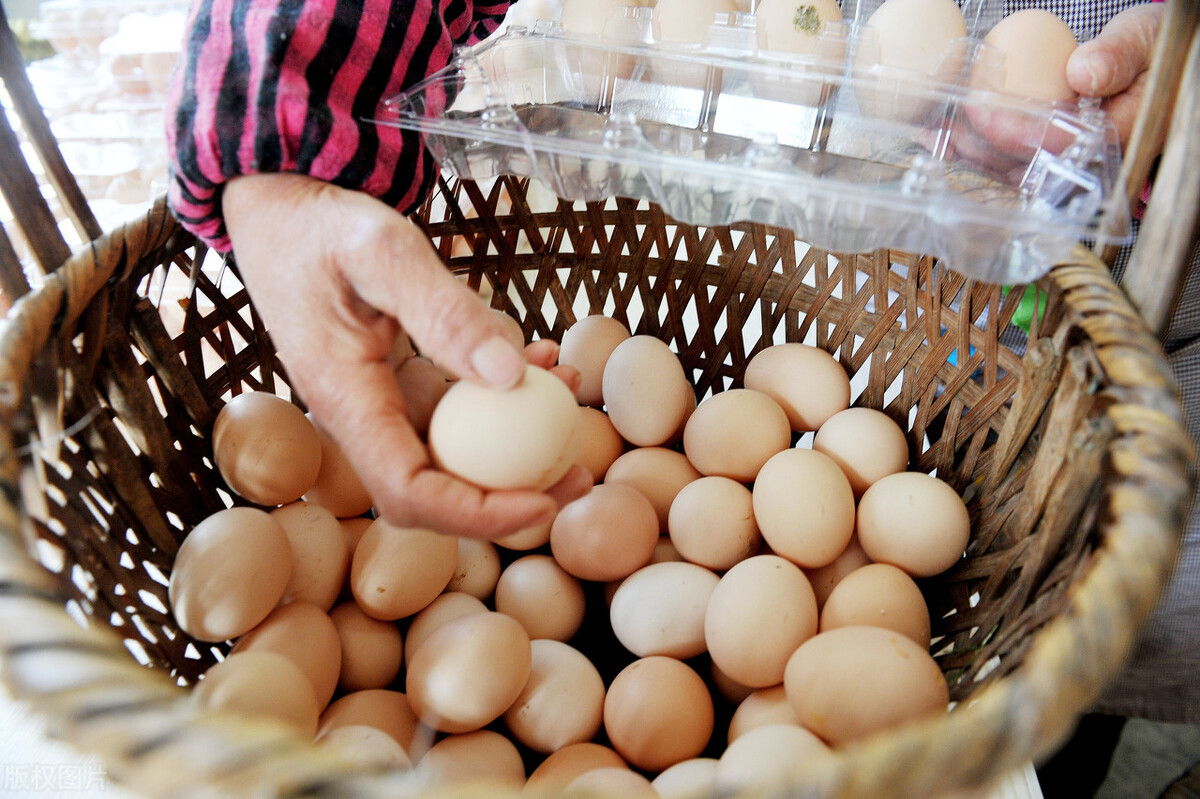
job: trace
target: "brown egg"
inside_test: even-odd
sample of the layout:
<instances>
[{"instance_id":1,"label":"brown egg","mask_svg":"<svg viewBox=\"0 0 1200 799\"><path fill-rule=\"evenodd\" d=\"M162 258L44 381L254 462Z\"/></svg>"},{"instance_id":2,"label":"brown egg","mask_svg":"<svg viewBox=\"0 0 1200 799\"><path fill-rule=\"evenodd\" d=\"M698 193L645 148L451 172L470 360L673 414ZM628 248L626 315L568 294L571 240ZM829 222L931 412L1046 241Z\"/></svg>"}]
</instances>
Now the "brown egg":
<instances>
[{"instance_id":1,"label":"brown egg","mask_svg":"<svg viewBox=\"0 0 1200 799\"><path fill-rule=\"evenodd\" d=\"M941 671L929 652L902 634L876 627L843 627L818 634L800 646L789 660L785 678L787 695L804 726L835 747L914 719L947 713L949 698L948 689Z\"/></svg>"},{"instance_id":2,"label":"brown egg","mask_svg":"<svg viewBox=\"0 0 1200 799\"><path fill-rule=\"evenodd\" d=\"M683 453L660 447L643 447L629 450L617 458L610 467L605 477L605 484L622 484L631 486L648 498L654 508L659 521L660 532L667 533L670 508L676 496L685 485L702 477Z\"/></svg>"},{"instance_id":3,"label":"brown egg","mask_svg":"<svg viewBox=\"0 0 1200 799\"><path fill-rule=\"evenodd\" d=\"M827 565L813 569L804 569L816 596L818 609L822 608L827 598L837 584L848 574L858 568L871 562L859 543L857 536L853 535L846 548L834 561Z\"/></svg>"},{"instance_id":4,"label":"brown egg","mask_svg":"<svg viewBox=\"0 0 1200 799\"><path fill-rule=\"evenodd\" d=\"M741 483L752 482L763 464L775 454L789 448L791 444L791 430L787 415L776 401L762 392L747 389L731 389L713 395L701 402L686 424L683 435L684 453L701 474L727 477Z\"/></svg>"},{"instance_id":5,"label":"brown egg","mask_svg":"<svg viewBox=\"0 0 1200 799\"><path fill-rule=\"evenodd\" d=\"M738 791L754 786L766 788L773 786L780 787L793 779L796 772L805 763L817 758L831 758L829 747L809 730L794 724L769 724L748 731L730 743L719 759L715 776L717 787L724 791Z\"/></svg>"},{"instance_id":6,"label":"brown egg","mask_svg":"<svg viewBox=\"0 0 1200 799\"><path fill-rule=\"evenodd\" d=\"M536 554L517 559L504 569L496 586L494 601L496 610L512 617L521 623L532 639L541 638L567 642L581 628L585 613L585 594L580 581L565 571L551 556Z\"/></svg>"},{"instance_id":7,"label":"brown egg","mask_svg":"<svg viewBox=\"0 0 1200 799\"><path fill-rule=\"evenodd\" d=\"M951 567L962 557L970 537L970 518L963 500L951 486L936 477L918 472L903 472L882 478L869 488L860 500L857 515L857 533L861 546L872 561L890 563L917 577L929 577L940 573Z\"/></svg>"},{"instance_id":8,"label":"brown egg","mask_svg":"<svg viewBox=\"0 0 1200 799\"><path fill-rule=\"evenodd\" d=\"M599 768L627 768L625 761L611 748L592 742L569 744L550 755L529 774L526 786L529 791L551 793L560 790L581 774Z\"/></svg>"},{"instance_id":9,"label":"brown egg","mask_svg":"<svg viewBox=\"0 0 1200 799\"><path fill-rule=\"evenodd\" d=\"M562 793L563 797L581 797L618 796L624 799L657 799L657 794L648 778L627 768L601 768L586 772L577 777L564 787Z\"/></svg>"},{"instance_id":10,"label":"brown egg","mask_svg":"<svg viewBox=\"0 0 1200 799\"><path fill-rule=\"evenodd\" d=\"M350 557L346 550L343 528L333 514L322 506L303 501L297 501L276 509L270 513L282 526L288 538L293 555L293 570L282 600L308 602L326 611L331 608L342 591L349 569Z\"/></svg>"},{"instance_id":11,"label":"brown egg","mask_svg":"<svg viewBox=\"0 0 1200 799\"><path fill-rule=\"evenodd\" d=\"M577 320L563 333L558 364L572 366L580 372L581 381L574 394L581 405L599 406L603 403L602 390L602 379L606 362L616 346L630 337L630 331L619 321L600 315L592 315Z\"/></svg>"},{"instance_id":12,"label":"brown egg","mask_svg":"<svg viewBox=\"0 0 1200 799\"><path fill-rule=\"evenodd\" d=\"M373 619L364 613L354 601L339 603L329 614L336 630L341 653L341 670L338 684L343 691L351 692L360 690L384 688L394 681L403 663L403 636L395 623Z\"/></svg>"},{"instance_id":13,"label":"brown egg","mask_svg":"<svg viewBox=\"0 0 1200 799\"><path fill-rule=\"evenodd\" d=\"M1003 79L998 88L1003 91L1024 97L1049 102L1074 102L1078 97L1067 81L1066 68L1068 60L1078 44L1072 28L1053 12L1038 8L1026 8L1007 15L988 32L984 39L984 44L998 53L1003 62Z\"/></svg>"},{"instance_id":14,"label":"brown egg","mask_svg":"<svg viewBox=\"0 0 1200 799\"><path fill-rule=\"evenodd\" d=\"M525 782L525 770L521 756L515 745L501 734L490 730L478 730L462 734L450 735L434 744L416 764L416 771L431 787L452 785L461 787L464 783L482 782L507 788L521 788Z\"/></svg>"},{"instance_id":15,"label":"brown egg","mask_svg":"<svg viewBox=\"0 0 1200 799\"><path fill-rule=\"evenodd\" d=\"M824 454L808 449L790 449L776 455L761 469L752 491L754 515L763 538L774 552L805 568L817 568L832 562L846 548L855 529L855 505L853 492L845 475L833 460Z\"/></svg>"},{"instance_id":16,"label":"brown egg","mask_svg":"<svg viewBox=\"0 0 1200 799\"><path fill-rule=\"evenodd\" d=\"M458 592L448 592L439 596L413 617L409 624L405 640L405 663L411 663L413 654L436 628L447 621L472 613L488 612L488 608L481 600L470 595Z\"/></svg>"},{"instance_id":17,"label":"brown egg","mask_svg":"<svg viewBox=\"0 0 1200 799\"><path fill-rule=\"evenodd\" d=\"M356 471L339 445L328 435L318 427L317 431L321 444L320 468L315 481L302 497L307 501L320 505L330 511L337 518L347 518L360 516L372 508L373 502Z\"/></svg>"},{"instance_id":18,"label":"brown egg","mask_svg":"<svg viewBox=\"0 0 1200 799\"><path fill-rule=\"evenodd\" d=\"M377 619L391 621L415 614L435 599L447 585L457 565L458 538L423 529L396 527L378 518L367 531L356 549L352 563L350 581L355 599L364 612Z\"/></svg>"},{"instance_id":19,"label":"brown egg","mask_svg":"<svg viewBox=\"0 0 1200 799\"><path fill-rule=\"evenodd\" d=\"M223 479L236 494L259 505L276 506L295 501L312 487L320 470L322 445L316 429L300 408L268 392L254 391L237 395L229 400L217 415L212 432L214 462Z\"/></svg>"},{"instance_id":20,"label":"brown egg","mask_svg":"<svg viewBox=\"0 0 1200 799\"><path fill-rule=\"evenodd\" d=\"M702 678L686 664L673 658L656 656L636 660L616 675L609 687L604 706L604 726L614 748L627 762L640 769L661 771L678 762L698 756L705 748L713 732L714 711L711 697Z\"/></svg>"},{"instance_id":21,"label":"brown egg","mask_svg":"<svg viewBox=\"0 0 1200 799\"><path fill-rule=\"evenodd\" d=\"M723 698L735 705L741 703L757 689L738 682L725 673L715 662L710 662L710 674L714 686Z\"/></svg>"},{"instance_id":22,"label":"brown egg","mask_svg":"<svg viewBox=\"0 0 1200 799\"><path fill-rule=\"evenodd\" d=\"M929 649L931 641L931 624L928 608L921 590L910 576L901 569L886 563L867 564L849 574L834 588L823 608L820 618L820 631L849 626L877 626L896 631L910 638L924 649Z\"/></svg>"},{"instance_id":23,"label":"brown egg","mask_svg":"<svg viewBox=\"0 0 1200 799\"><path fill-rule=\"evenodd\" d=\"M904 471L907 467L909 458L908 444L903 429L887 415L873 408L848 408L830 417L815 434L812 449L827 455L834 460L847 476L857 498L872 484L886 475Z\"/></svg>"},{"instance_id":24,"label":"brown egg","mask_svg":"<svg viewBox=\"0 0 1200 799\"><path fill-rule=\"evenodd\" d=\"M532 662L530 676L519 696L503 715L506 726L520 743L538 752L551 753L571 744L589 741L597 734L601 726L605 692L604 682L595 665L577 649L559 641L544 639L531 641Z\"/></svg>"},{"instance_id":25,"label":"brown egg","mask_svg":"<svg viewBox=\"0 0 1200 799\"><path fill-rule=\"evenodd\" d=\"M351 560L360 540L372 523L374 519L363 517L354 517L350 518L339 519L349 556Z\"/></svg>"},{"instance_id":26,"label":"brown egg","mask_svg":"<svg viewBox=\"0 0 1200 799\"><path fill-rule=\"evenodd\" d=\"M648 562L659 540L659 524L654 508L645 496L627 485L604 483L593 488L588 494L565 505L559 512L552 525L550 545L553 557L566 572L583 580L600 581L614 580L629 575Z\"/></svg>"},{"instance_id":27,"label":"brown egg","mask_svg":"<svg viewBox=\"0 0 1200 799\"><path fill-rule=\"evenodd\" d=\"M306 736L311 737L316 730L320 711L309 677L289 658L275 652L257 651L233 654L208 669L203 678L193 691L193 700L204 708L229 711L247 715L273 718L293 726Z\"/></svg>"},{"instance_id":28,"label":"brown egg","mask_svg":"<svg viewBox=\"0 0 1200 799\"><path fill-rule=\"evenodd\" d=\"M781 684L756 690L739 703L730 720L728 731L728 742L732 742L751 729L772 724L783 724L800 725L799 718L787 698L784 686Z\"/></svg>"},{"instance_id":29,"label":"brown egg","mask_svg":"<svg viewBox=\"0 0 1200 799\"><path fill-rule=\"evenodd\" d=\"M818 618L815 598L807 579L799 568L789 561L774 555L759 555L738 563L721 577L707 606L705 618L705 637L712 660L727 675L740 684L756 688L782 684L787 660L797 647L816 633Z\"/></svg>"},{"instance_id":30,"label":"brown egg","mask_svg":"<svg viewBox=\"0 0 1200 799\"><path fill-rule=\"evenodd\" d=\"M405 402L405 408L410 423L419 435L423 436L427 434L434 409L449 389L451 385L442 371L428 359L420 356L407 358L395 371L394 376Z\"/></svg>"},{"instance_id":31,"label":"brown egg","mask_svg":"<svg viewBox=\"0 0 1200 799\"><path fill-rule=\"evenodd\" d=\"M624 647L638 657L662 655L685 659L697 656L705 651L705 612L711 596L719 581L718 575L707 569L687 562L664 562L645 566L624 579L611 600L610 617L613 632Z\"/></svg>"},{"instance_id":32,"label":"brown egg","mask_svg":"<svg viewBox=\"0 0 1200 799\"><path fill-rule=\"evenodd\" d=\"M287 657L297 665L311 681L315 700L322 709L328 704L337 686L342 663L341 647L336 626L328 614L316 606L305 602L293 602L276 608L256 627L237 640L230 653L258 651L273 652Z\"/></svg>"},{"instance_id":33,"label":"brown egg","mask_svg":"<svg viewBox=\"0 0 1200 799\"><path fill-rule=\"evenodd\" d=\"M698 479L684 486L676 496L669 511L668 528L671 543L687 561L722 572L755 553L762 540L754 515L751 490L746 486L727 477L710 476Z\"/></svg>"},{"instance_id":34,"label":"brown egg","mask_svg":"<svg viewBox=\"0 0 1200 799\"><path fill-rule=\"evenodd\" d=\"M411 704L424 724L444 732L454 733L469 732L483 727L500 717L519 696L529 677L531 669L531 649L529 636L517 621L503 613L490 612L469 614L439 625L413 654L406 674L406 690Z\"/></svg>"},{"instance_id":35,"label":"brown egg","mask_svg":"<svg viewBox=\"0 0 1200 799\"><path fill-rule=\"evenodd\" d=\"M650 782L660 799L692 799L698 797L715 795L715 782L716 768L718 761L714 758L699 757L682 761L664 770Z\"/></svg>"},{"instance_id":36,"label":"brown egg","mask_svg":"<svg viewBox=\"0 0 1200 799\"><path fill-rule=\"evenodd\" d=\"M410 768L412 763L402 746L388 734L376 728L363 725L353 725L332 730L318 741L318 745L336 750L340 755L353 763L372 768Z\"/></svg>"},{"instance_id":37,"label":"brown egg","mask_svg":"<svg viewBox=\"0 0 1200 799\"><path fill-rule=\"evenodd\" d=\"M336 700L322 713L316 736L318 740L341 728L355 726L367 726L382 730L399 743L411 759L414 751L423 751L427 746L425 740L433 735L430 730L421 727L406 695L402 692L383 689L369 689L346 694Z\"/></svg>"},{"instance_id":38,"label":"brown egg","mask_svg":"<svg viewBox=\"0 0 1200 799\"><path fill-rule=\"evenodd\" d=\"M169 583L168 594L172 612L181 629L196 639L204 641L224 641L242 635L260 623L280 601L291 577L293 558L287 535L278 521L265 511L247 507L235 507L216 512L197 525L185 538L176 556Z\"/></svg>"},{"instance_id":39,"label":"brown egg","mask_svg":"<svg viewBox=\"0 0 1200 799\"><path fill-rule=\"evenodd\" d=\"M786 414L793 431L802 432L816 430L832 415L850 406L850 380L844 369L832 355L822 349L801 343L791 342L767 347L752 357L745 370L744 387L767 394L779 404Z\"/></svg>"},{"instance_id":40,"label":"brown egg","mask_svg":"<svg viewBox=\"0 0 1200 799\"><path fill-rule=\"evenodd\" d=\"M510 535L495 539L494 543L501 548L514 551L529 551L543 546L549 542L552 523L552 521L520 530Z\"/></svg>"},{"instance_id":41,"label":"brown egg","mask_svg":"<svg viewBox=\"0 0 1200 799\"><path fill-rule=\"evenodd\" d=\"M458 553L455 571L444 590L470 594L480 599L485 599L491 596L495 589L501 570L501 561L495 545L487 541L462 537L458 542Z\"/></svg>"},{"instance_id":42,"label":"brown egg","mask_svg":"<svg viewBox=\"0 0 1200 799\"><path fill-rule=\"evenodd\" d=\"M625 443L605 413L595 408L580 406L582 438L577 462L584 466L592 474L594 483L602 482L610 466L624 451Z\"/></svg>"},{"instance_id":43,"label":"brown egg","mask_svg":"<svg viewBox=\"0 0 1200 799\"><path fill-rule=\"evenodd\" d=\"M558 481L576 461L580 439L581 418L573 395L562 380L547 370L529 364L517 385L506 389L486 386L468 381L459 381L448 390L434 410L428 436L431 455L438 467L478 486L490 489L546 489Z\"/></svg>"},{"instance_id":44,"label":"brown egg","mask_svg":"<svg viewBox=\"0 0 1200 799\"><path fill-rule=\"evenodd\" d=\"M670 440L683 423L689 412L694 393L681 363L665 342L648 335L637 335L623 341L613 350L605 365L603 379L603 399L610 420L623 439L639 447L658 446Z\"/></svg>"}]
</instances>

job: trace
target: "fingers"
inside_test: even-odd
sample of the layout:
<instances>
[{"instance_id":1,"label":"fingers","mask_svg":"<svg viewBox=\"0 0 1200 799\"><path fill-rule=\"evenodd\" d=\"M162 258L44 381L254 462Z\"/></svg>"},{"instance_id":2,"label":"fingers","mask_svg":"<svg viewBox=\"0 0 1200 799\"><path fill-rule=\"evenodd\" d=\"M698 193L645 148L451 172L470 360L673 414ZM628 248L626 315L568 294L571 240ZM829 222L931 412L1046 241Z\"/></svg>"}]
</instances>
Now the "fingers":
<instances>
[{"instance_id":1,"label":"fingers","mask_svg":"<svg viewBox=\"0 0 1200 799\"><path fill-rule=\"evenodd\" d=\"M1112 18L1097 37L1081 45L1072 53L1067 66L1067 79L1072 88L1081 95L1095 97L1106 97L1126 91L1139 75L1148 68L1152 56L1154 41L1162 16L1163 8L1161 4L1145 4L1130 8Z\"/></svg>"}]
</instances>

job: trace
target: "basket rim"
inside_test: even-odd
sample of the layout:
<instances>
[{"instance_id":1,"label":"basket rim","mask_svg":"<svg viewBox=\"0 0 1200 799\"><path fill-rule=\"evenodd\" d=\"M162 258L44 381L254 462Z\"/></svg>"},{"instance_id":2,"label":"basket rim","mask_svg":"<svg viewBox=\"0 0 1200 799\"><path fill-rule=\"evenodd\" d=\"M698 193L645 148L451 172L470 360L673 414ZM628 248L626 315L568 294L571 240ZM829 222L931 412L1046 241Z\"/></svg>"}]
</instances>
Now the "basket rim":
<instances>
[{"instance_id":1,"label":"basket rim","mask_svg":"<svg viewBox=\"0 0 1200 799\"><path fill-rule=\"evenodd\" d=\"M1083 580L1072 588L1068 611L1036 632L1026 660L950 713L853 745L804 773L811 796L926 795L951 787L976 786L1051 750L1070 731L1079 713L1117 673L1170 571L1191 483L1192 444L1183 426L1177 387L1161 347L1101 261L1081 247L1042 280L1057 284L1112 383L1113 402L1103 409L1117 432L1109 447L1136 457L1110 458L1102 497L1104 537ZM109 629L86 628L74 623L48 575L24 548L20 458L14 448L12 426L23 405L22 386L36 358L55 333L74 320L103 287L130 273L140 259L165 248L189 246L189 237L160 197L145 215L111 231L76 253L40 287L15 303L0 333L0 588L0 675L14 697L27 702L78 750L101 753L116 780L158 796L201 781L249 795L267 786L298 785L305 779L352 789L355 795L396 795L397 774L364 774L350 762L274 724L195 709L185 691L160 671L137 667L118 636ZM44 663L71 665L70 680L45 680ZM136 719L137 733L108 736ZM199 745L216 748L217 754L195 757Z\"/></svg>"}]
</instances>

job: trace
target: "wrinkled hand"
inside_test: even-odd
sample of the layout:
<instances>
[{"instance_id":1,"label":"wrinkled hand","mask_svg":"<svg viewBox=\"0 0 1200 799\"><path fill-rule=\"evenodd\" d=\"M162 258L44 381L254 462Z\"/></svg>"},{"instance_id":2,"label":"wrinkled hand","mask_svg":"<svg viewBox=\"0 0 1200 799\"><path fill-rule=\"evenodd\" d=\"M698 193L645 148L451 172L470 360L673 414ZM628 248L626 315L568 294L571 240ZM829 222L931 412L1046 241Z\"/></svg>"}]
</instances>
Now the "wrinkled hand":
<instances>
[{"instance_id":1,"label":"wrinkled hand","mask_svg":"<svg viewBox=\"0 0 1200 799\"><path fill-rule=\"evenodd\" d=\"M1128 143L1141 103L1152 59L1155 39L1166 8L1162 3L1147 3L1129 8L1110 19L1097 37L1079 46L1072 54L1067 65L1068 84L1082 96L1103 98L1102 107L1116 127L1123 145Z\"/></svg>"},{"instance_id":2,"label":"wrinkled hand","mask_svg":"<svg viewBox=\"0 0 1200 799\"><path fill-rule=\"evenodd\" d=\"M237 177L226 186L223 199L225 218L243 281L271 334L294 387L323 429L342 447L373 498L377 512L389 522L478 538L496 538L551 519L559 505L585 493L592 483L587 471L577 465L550 491L484 491L433 468L427 448L411 426L388 356L403 328L424 354L464 379L502 386L517 382L526 360L549 369L557 361L557 345L548 341L532 343L524 354L507 336L501 320L472 291L449 273L422 232L406 218L372 197L299 175L276 174ZM579 376L564 367L555 370L569 382Z\"/></svg>"}]
</instances>

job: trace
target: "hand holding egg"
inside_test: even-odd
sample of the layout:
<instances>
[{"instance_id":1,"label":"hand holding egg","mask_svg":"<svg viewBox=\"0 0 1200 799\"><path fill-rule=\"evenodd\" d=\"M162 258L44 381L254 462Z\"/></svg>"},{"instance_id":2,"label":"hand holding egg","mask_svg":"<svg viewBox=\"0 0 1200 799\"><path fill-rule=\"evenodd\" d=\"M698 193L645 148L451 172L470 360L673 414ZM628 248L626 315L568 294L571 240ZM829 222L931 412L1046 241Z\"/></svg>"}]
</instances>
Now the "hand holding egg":
<instances>
[{"instance_id":1,"label":"hand holding egg","mask_svg":"<svg viewBox=\"0 0 1200 799\"><path fill-rule=\"evenodd\" d=\"M298 174L249 175L231 180L223 193L226 219L241 276L268 328L297 390L319 423L343 449L384 518L402 525L414 525L489 539L548 521L557 509L556 497L539 490L488 491L433 468L428 450L408 419L406 403L387 360L403 324L421 351L451 372L480 385L509 386L520 380L526 361L502 320L462 283L453 278L421 232L395 210L361 192L349 191ZM565 501L586 491L592 480L581 467L570 469L555 491ZM550 342L534 348L527 357L534 365L552 366L558 353ZM287 279L279 279L283 264L288 268Z\"/></svg>"}]
</instances>

